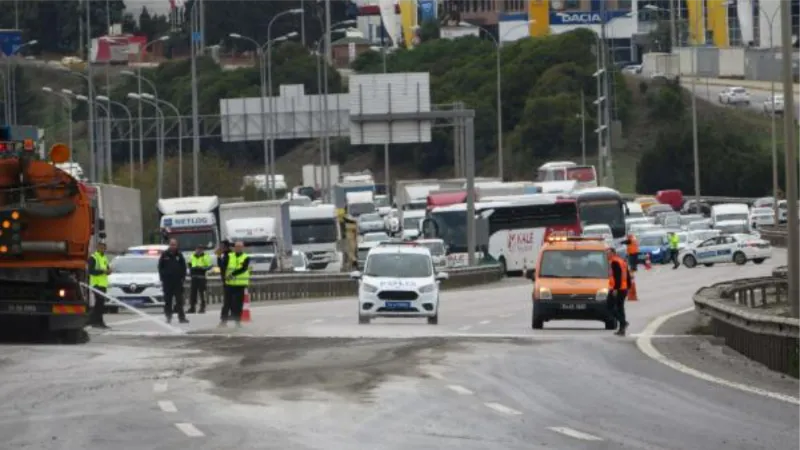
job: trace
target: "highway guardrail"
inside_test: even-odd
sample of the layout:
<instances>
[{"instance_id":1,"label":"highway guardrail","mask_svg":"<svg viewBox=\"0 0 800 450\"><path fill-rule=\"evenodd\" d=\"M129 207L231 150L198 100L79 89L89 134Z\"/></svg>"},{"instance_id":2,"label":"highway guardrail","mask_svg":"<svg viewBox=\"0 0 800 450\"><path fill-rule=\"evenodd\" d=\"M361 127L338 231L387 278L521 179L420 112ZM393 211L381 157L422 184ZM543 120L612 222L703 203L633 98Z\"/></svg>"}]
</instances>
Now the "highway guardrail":
<instances>
[{"instance_id":1,"label":"highway guardrail","mask_svg":"<svg viewBox=\"0 0 800 450\"><path fill-rule=\"evenodd\" d=\"M776 247L787 248L787 238L788 240L787 228L784 226L773 226L769 227L765 226L759 228L758 231L762 239L766 240L770 242L772 246Z\"/></svg>"},{"instance_id":2,"label":"highway guardrail","mask_svg":"<svg viewBox=\"0 0 800 450\"><path fill-rule=\"evenodd\" d=\"M800 319L782 316L788 308L780 308L789 305L787 279L778 277L763 277L729 281L702 288L696 292L693 298L696 310L701 314L711 319L712 334L725 340L725 344L749 358L765 365L771 369L796 377L798 376L798 345L800 333Z\"/></svg>"},{"instance_id":3,"label":"highway guardrail","mask_svg":"<svg viewBox=\"0 0 800 450\"><path fill-rule=\"evenodd\" d=\"M351 279L347 273L295 273L258 276L252 276L249 288L251 302L316 298L356 296L358 283ZM441 288L446 290L481 285L501 280L504 275L499 264L486 264L478 266L448 269L449 279L441 281ZM222 283L219 277L209 276L207 282L206 299L209 304L222 303L223 297ZM190 285L186 284L184 295L188 295Z\"/></svg>"}]
</instances>

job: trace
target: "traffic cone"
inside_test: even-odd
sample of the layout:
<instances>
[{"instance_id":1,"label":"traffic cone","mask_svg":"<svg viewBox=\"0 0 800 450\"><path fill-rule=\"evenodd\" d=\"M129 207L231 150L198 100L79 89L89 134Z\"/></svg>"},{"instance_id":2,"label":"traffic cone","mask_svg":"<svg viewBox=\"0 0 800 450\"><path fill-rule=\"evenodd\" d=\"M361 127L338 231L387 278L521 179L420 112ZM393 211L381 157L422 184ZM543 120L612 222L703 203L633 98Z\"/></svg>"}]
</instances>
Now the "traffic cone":
<instances>
[{"instance_id":1,"label":"traffic cone","mask_svg":"<svg viewBox=\"0 0 800 450\"><path fill-rule=\"evenodd\" d=\"M652 267L651 263L650 256L651 255L647 254L645 256L645 263L644 261L645 269L647 270L651 270Z\"/></svg>"},{"instance_id":2,"label":"traffic cone","mask_svg":"<svg viewBox=\"0 0 800 450\"><path fill-rule=\"evenodd\" d=\"M627 299L630 301L638 301L638 293L637 293L635 280L632 275L631 280L631 285L629 290Z\"/></svg>"},{"instance_id":3,"label":"traffic cone","mask_svg":"<svg viewBox=\"0 0 800 450\"><path fill-rule=\"evenodd\" d=\"M250 297L249 290L245 289L243 307L241 318L241 322L250 322L251 320L250 301Z\"/></svg>"}]
</instances>

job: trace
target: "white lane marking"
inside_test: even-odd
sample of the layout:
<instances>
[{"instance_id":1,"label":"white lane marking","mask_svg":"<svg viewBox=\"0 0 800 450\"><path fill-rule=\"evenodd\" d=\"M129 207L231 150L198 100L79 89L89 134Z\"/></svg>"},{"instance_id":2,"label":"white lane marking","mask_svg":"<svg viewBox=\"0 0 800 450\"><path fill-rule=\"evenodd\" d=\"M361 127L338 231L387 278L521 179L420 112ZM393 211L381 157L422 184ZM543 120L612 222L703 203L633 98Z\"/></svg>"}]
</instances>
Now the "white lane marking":
<instances>
[{"instance_id":1,"label":"white lane marking","mask_svg":"<svg viewBox=\"0 0 800 450\"><path fill-rule=\"evenodd\" d=\"M498 412L509 415L521 415L521 412L503 405L498 403L492 402L483 403L485 406Z\"/></svg>"},{"instance_id":2,"label":"white lane marking","mask_svg":"<svg viewBox=\"0 0 800 450\"><path fill-rule=\"evenodd\" d=\"M189 437L201 437L205 436L203 432L196 428L193 424L189 423L176 423L175 426L186 435Z\"/></svg>"},{"instance_id":3,"label":"white lane marking","mask_svg":"<svg viewBox=\"0 0 800 450\"><path fill-rule=\"evenodd\" d=\"M458 329L460 331L466 331L472 328L472 326L470 325L465 325L467 326L463 326Z\"/></svg>"},{"instance_id":4,"label":"white lane marking","mask_svg":"<svg viewBox=\"0 0 800 450\"><path fill-rule=\"evenodd\" d=\"M473 391L470 390L464 387L457 385L448 385L447 388L459 394L464 395L474 395Z\"/></svg>"},{"instance_id":5,"label":"white lane marking","mask_svg":"<svg viewBox=\"0 0 800 450\"><path fill-rule=\"evenodd\" d=\"M445 378L441 373L434 371L426 371L425 374L430 377L439 380L444 380Z\"/></svg>"},{"instance_id":6,"label":"white lane marking","mask_svg":"<svg viewBox=\"0 0 800 450\"><path fill-rule=\"evenodd\" d=\"M177 412L177 408L175 404L171 401L159 401L158 404L160 408L162 411L172 413Z\"/></svg>"},{"instance_id":7,"label":"white lane marking","mask_svg":"<svg viewBox=\"0 0 800 450\"><path fill-rule=\"evenodd\" d=\"M325 320L321 319L315 319L310 322L310 324L318 324L323 322Z\"/></svg>"},{"instance_id":8,"label":"white lane marking","mask_svg":"<svg viewBox=\"0 0 800 450\"><path fill-rule=\"evenodd\" d=\"M504 318L509 318L513 316L513 314L509 313L507 314L503 314L499 316L501 318L506 319Z\"/></svg>"},{"instance_id":9,"label":"white lane marking","mask_svg":"<svg viewBox=\"0 0 800 450\"><path fill-rule=\"evenodd\" d=\"M158 382L154 383L153 387L153 391L157 393L163 393L167 391L168 385L167 381L160 381L162 382Z\"/></svg>"},{"instance_id":10,"label":"white lane marking","mask_svg":"<svg viewBox=\"0 0 800 450\"><path fill-rule=\"evenodd\" d=\"M726 380L684 365L676 361L669 359L659 352L652 344L652 338L655 337L655 332L668 320L674 317L691 311L696 308L690 307L661 316L649 323L645 329L636 340L637 347L646 355L651 358L682 373L701 379L731 388L789 403L800 405L800 398L787 395L766 390L756 387Z\"/></svg>"},{"instance_id":11,"label":"white lane marking","mask_svg":"<svg viewBox=\"0 0 800 450\"><path fill-rule=\"evenodd\" d=\"M571 437L578 439L589 441L602 441L603 439L599 437L570 428L566 427L548 427L549 430Z\"/></svg>"},{"instance_id":12,"label":"white lane marking","mask_svg":"<svg viewBox=\"0 0 800 450\"><path fill-rule=\"evenodd\" d=\"M481 325L485 325L490 323L492 321L490 320L484 320L478 323Z\"/></svg>"},{"instance_id":13,"label":"white lane marking","mask_svg":"<svg viewBox=\"0 0 800 450\"><path fill-rule=\"evenodd\" d=\"M151 319L145 318L138 318L134 319L129 319L118 321L109 321L108 323L111 325L119 326L120 325L126 325L148 321Z\"/></svg>"}]
</instances>

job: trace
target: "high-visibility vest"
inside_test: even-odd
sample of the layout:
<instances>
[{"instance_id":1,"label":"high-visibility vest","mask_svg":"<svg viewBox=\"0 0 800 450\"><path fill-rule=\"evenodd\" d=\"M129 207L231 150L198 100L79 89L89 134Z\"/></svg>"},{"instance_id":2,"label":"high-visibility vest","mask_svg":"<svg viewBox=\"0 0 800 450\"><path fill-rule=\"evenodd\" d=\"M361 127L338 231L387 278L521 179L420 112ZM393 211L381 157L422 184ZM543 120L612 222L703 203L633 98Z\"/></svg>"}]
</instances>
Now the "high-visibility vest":
<instances>
[{"instance_id":1,"label":"high-visibility vest","mask_svg":"<svg viewBox=\"0 0 800 450\"><path fill-rule=\"evenodd\" d=\"M107 288L109 284L108 279L108 274L104 273L99 275L90 275L89 283L91 287L96 287ZM95 264L95 269L101 271L106 271L108 268L108 261L105 255L99 252L95 252L92 256Z\"/></svg>"},{"instance_id":2,"label":"high-visibility vest","mask_svg":"<svg viewBox=\"0 0 800 450\"><path fill-rule=\"evenodd\" d=\"M679 248L680 241L679 237L675 234L669 236L668 241L670 249L674 250L678 250Z\"/></svg>"},{"instance_id":3,"label":"high-visibility vest","mask_svg":"<svg viewBox=\"0 0 800 450\"><path fill-rule=\"evenodd\" d=\"M211 259L207 254L203 254L199 256L193 253L190 262L190 268L200 268L202 267L207 268L211 268Z\"/></svg>"},{"instance_id":4,"label":"high-visibility vest","mask_svg":"<svg viewBox=\"0 0 800 450\"><path fill-rule=\"evenodd\" d=\"M249 285L250 273L250 268L244 272L237 275L233 279L229 279L232 273L242 267L245 261L249 258L247 254L238 255L232 251L229 255L228 263L226 271L226 279L225 283L230 286L242 287L246 287Z\"/></svg>"},{"instance_id":5,"label":"high-visibility vest","mask_svg":"<svg viewBox=\"0 0 800 450\"><path fill-rule=\"evenodd\" d=\"M628 290L628 267L626 261L622 258L618 256L614 256L609 263L609 268L608 289L611 290L615 289L615 279L613 269L613 263L619 264L620 268L620 277L621 277L619 290Z\"/></svg>"},{"instance_id":6,"label":"high-visibility vest","mask_svg":"<svg viewBox=\"0 0 800 450\"><path fill-rule=\"evenodd\" d=\"M629 242L627 246L627 251L628 255L634 255L639 253L639 247L638 242L635 236L631 235L629 238Z\"/></svg>"}]
</instances>

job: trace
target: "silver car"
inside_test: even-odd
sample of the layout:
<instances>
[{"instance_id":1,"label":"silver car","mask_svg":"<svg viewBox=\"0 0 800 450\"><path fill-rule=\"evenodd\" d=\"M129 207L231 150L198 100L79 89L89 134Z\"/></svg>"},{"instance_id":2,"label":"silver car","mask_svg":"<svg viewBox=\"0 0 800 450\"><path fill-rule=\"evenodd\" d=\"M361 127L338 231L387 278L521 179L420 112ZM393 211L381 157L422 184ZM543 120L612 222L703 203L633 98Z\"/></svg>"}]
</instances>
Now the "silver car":
<instances>
[{"instance_id":1,"label":"silver car","mask_svg":"<svg viewBox=\"0 0 800 450\"><path fill-rule=\"evenodd\" d=\"M359 216L357 224L358 224L358 229L360 234L363 234L371 232L376 232L385 230L385 223L383 219L380 214L376 213L367 213Z\"/></svg>"},{"instance_id":2,"label":"silver car","mask_svg":"<svg viewBox=\"0 0 800 450\"><path fill-rule=\"evenodd\" d=\"M442 239L420 239L415 241L420 245L427 247L430 251L435 270L439 270L445 269L448 267L448 263L446 255L446 247Z\"/></svg>"}]
</instances>

